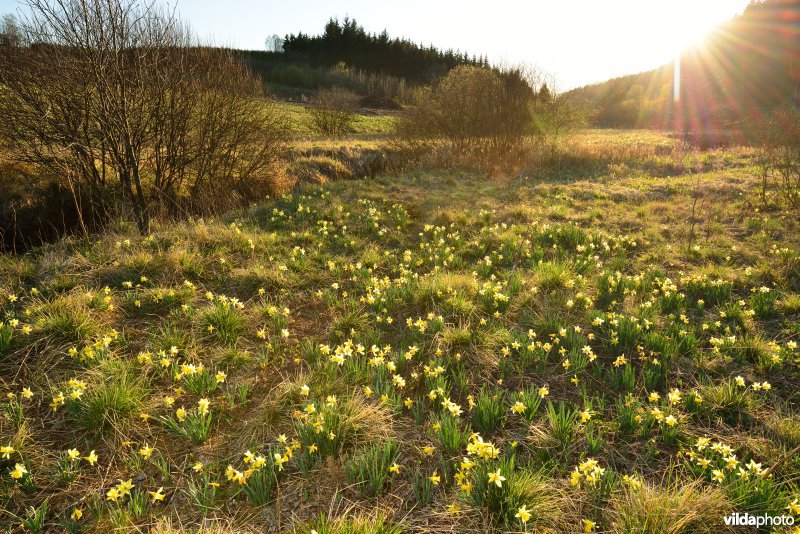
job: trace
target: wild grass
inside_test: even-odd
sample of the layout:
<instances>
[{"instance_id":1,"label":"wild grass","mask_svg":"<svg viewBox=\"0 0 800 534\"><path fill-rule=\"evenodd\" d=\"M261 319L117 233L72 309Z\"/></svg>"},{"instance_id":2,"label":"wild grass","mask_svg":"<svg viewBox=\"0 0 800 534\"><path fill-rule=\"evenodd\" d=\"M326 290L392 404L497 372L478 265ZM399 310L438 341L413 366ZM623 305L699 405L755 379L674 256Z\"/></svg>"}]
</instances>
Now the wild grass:
<instances>
[{"instance_id":1,"label":"wild grass","mask_svg":"<svg viewBox=\"0 0 800 534\"><path fill-rule=\"evenodd\" d=\"M405 531L400 525L392 525L386 515L380 513L373 516L362 514L358 514L348 517L342 517L331 519L322 514L317 518L305 524L297 525L297 531L306 534L313 532L320 534L401 534Z\"/></svg>"},{"instance_id":2,"label":"wild grass","mask_svg":"<svg viewBox=\"0 0 800 534\"><path fill-rule=\"evenodd\" d=\"M357 484L360 493L368 497L376 497L382 492L392 474L391 469L398 459L400 451L400 444L394 440L390 440L382 444L375 444L356 454L346 462L345 469L349 482Z\"/></svg>"},{"instance_id":3,"label":"wild grass","mask_svg":"<svg viewBox=\"0 0 800 534\"><path fill-rule=\"evenodd\" d=\"M717 487L704 487L695 483L673 483L666 486L646 484L636 487L628 487L613 499L610 526L614 532L627 533L651 532L655 534L675 534L687 532L709 533L716 532L733 532L735 528L725 528L720 519L733 509L732 504Z\"/></svg>"},{"instance_id":4,"label":"wild grass","mask_svg":"<svg viewBox=\"0 0 800 534\"><path fill-rule=\"evenodd\" d=\"M69 401L67 406L77 424L91 432L99 432L111 429L121 431L142 406L149 393L146 381L137 375L135 371L122 362L115 362L106 366L101 373L96 373L90 376L90 380L93 385L81 397Z\"/></svg>"},{"instance_id":5,"label":"wild grass","mask_svg":"<svg viewBox=\"0 0 800 534\"><path fill-rule=\"evenodd\" d=\"M503 420L503 401L501 397L502 392L493 391L488 388L482 388L478 395L472 417L472 426L480 433L487 436L492 435L500 426Z\"/></svg>"},{"instance_id":6,"label":"wild grass","mask_svg":"<svg viewBox=\"0 0 800 534\"><path fill-rule=\"evenodd\" d=\"M393 132L397 116L390 114L381 114L357 112L355 116L349 133L353 136L385 136ZM316 141L321 137L313 123L312 114L308 107L301 104L281 102L276 107L289 118L293 130L301 141L310 138Z\"/></svg>"}]
</instances>

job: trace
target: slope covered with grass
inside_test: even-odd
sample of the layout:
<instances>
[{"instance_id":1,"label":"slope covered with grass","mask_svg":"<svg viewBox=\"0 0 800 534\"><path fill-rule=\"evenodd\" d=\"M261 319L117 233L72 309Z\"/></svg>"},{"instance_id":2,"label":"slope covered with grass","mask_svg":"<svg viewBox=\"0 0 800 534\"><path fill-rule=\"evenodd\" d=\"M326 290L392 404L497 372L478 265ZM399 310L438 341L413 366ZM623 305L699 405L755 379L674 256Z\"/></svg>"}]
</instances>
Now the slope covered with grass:
<instances>
[{"instance_id":1,"label":"slope covered with grass","mask_svg":"<svg viewBox=\"0 0 800 534\"><path fill-rule=\"evenodd\" d=\"M689 155L683 175L654 177L631 163L590 179L542 183L524 176L501 182L459 173L420 173L304 189L227 218L165 226L144 239L122 226L91 243L66 242L17 258L0 258L0 374L3 397L0 424L0 525L43 531L186 530L202 525L219 531L416 532L520 531L723 532L722 516L734 512L797 514L799 456L786 456L799 442L797 343L800 333L800 257L796 218L757 211L750 203L755 185L747 149Z\"/></svg>"}]
</instances>

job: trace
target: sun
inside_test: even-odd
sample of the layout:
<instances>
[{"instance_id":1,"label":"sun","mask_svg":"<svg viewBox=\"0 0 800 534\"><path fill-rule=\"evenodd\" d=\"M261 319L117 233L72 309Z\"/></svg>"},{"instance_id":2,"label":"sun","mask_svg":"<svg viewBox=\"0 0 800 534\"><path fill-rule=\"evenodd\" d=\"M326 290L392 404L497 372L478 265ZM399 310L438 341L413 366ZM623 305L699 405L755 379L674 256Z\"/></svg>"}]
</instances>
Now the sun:
<instances>
[{"instance_id":1,"label":"sun","mask_svg":"<svg viewBox=\"0 0 800 534\"><path fill-rule=\"evenodd\" d=\"M700 2L687 2L683 0L676 0L671 6L669 13L663 20L671 29L670 35L673 57L673 100L677 101L680 95L681 75L681 57L689 48L702 48L706 40L718 26L732 18L731 12L740 13L751 0L723 0Z\"/></svg>"},{"instance_id":2,"label":"sun","mask_svg":"<svg viewBox=\"0 0 800 534\"><path fill-rule=\"evenodd\" d=\"M740 14L750 2L746 0L710 0L698 1L676 0L669 5L669 11L659 24L669 25L671 44L676 55L690 47L701 46L706 38L711 34L716 27L732 19L732 12Z\"/></svg>"}]
</instances>

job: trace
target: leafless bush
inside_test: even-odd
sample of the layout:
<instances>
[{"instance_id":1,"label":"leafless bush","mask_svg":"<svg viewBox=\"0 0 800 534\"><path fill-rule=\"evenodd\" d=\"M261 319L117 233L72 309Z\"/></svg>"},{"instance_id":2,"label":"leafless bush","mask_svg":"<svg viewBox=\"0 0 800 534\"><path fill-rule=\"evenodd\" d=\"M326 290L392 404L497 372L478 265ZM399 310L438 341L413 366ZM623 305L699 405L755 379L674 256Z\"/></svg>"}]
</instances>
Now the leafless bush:
<instances>
[{"instance_id":1,"label":"leafless bush","mask_svg":"<svg viewBox=\"0 0 800 534\"><path fill-rule=\"evenodd\" d=\"M533 132L542 143L548 145L553 149L564 136L587 125L590 113L584 102L579 102L570 95L565 93L558 93L552 90L543 90L538 93L533 105Z\"/></svg>"},{"instance_id":2,"label":"leafless bush","mask_svg":"<svg viewBox=\"0 0 800 534\"><path fill-rule=\"evenodd\" d=\"M514 71L502 73L489 69L471 66L460 66L451 70L437 85L420 93L416 105L400 127L400 134L408 140L423 141L443 140L457 151L496 153L507 151L520 143L530 127L532 90L525 79Z\"/></svg>"},{"instance_id":3,"label":"leafless bush","mask_svg":"<svg viewBox=\"0 0 800 534\"><path fill-rule=\"evenodd\" d=\"M794 106L789 106L774 111L764 120L757 123L754 129L758 134L758 159L761 170L761 197L764 204L768 202L768 195L770 190L776 191L779 197L788 205L794 208L800 207L800 109Z\"/></svg>"},{"instance_id":4,"label":"leafless bush","mask_svg":"<svg viewBox=\"0 0 800 534\"><path fill-rule=\"evenodd\" d=\"M321 134L337 136L345 134L350 130L355 119L355 112L358 106L358 96L353 92L341 87L333 87L326 89L320 89L313 98L309 109L312 119L312 123L316 131Z\"/></svg>"},{"instance_id":5,"label":"leafless bush","mask_svg":"<svg viewBox=\"0 0 800 534\"><path fill-rule=\"evenodd\" d=\"M0 55L0 113L4 118L0 127L0 136L16 160L37 164L64 178L77 203L90 202L93 212L104 213L110 209L106 201L108 189L118 190L123 206L132 213L140 232L148 233L152 213L159 208L174 212L207 209L211 197L247 199L254 195L259 184L264 182L282 147L286 129L278 114L259 100L261 87L251 73L228 52L198 47L187 28L171 13L155 8L154 3L131 0L27 0L30 13L18 23L19 44L5 47Z\"/></svg>"}]
</instances>

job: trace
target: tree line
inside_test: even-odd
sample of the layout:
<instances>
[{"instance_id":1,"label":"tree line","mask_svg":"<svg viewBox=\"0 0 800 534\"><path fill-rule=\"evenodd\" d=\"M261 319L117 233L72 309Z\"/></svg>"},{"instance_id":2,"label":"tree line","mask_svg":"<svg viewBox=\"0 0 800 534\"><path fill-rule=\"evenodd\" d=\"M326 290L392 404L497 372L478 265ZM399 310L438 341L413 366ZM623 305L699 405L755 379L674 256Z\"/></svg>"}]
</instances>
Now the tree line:
<instances>
[{"instance_id":1,"label":"tree line","mask_svg":"<svg viewBox=\"0 0 800 534\"><path fill-rule=\"evenodd\" d=\"M316 35L301 33L289 34L282 38L277 35L269 35L265 41L265 50L238 51L242 56L273 90L281 90L285 87L312 91L339 86L363 95L372 95L404 103L411 103L415 89L433 83L455 67L461 65L490 68L489 59L453 50L440 50L433 46L423 46L406 39L390 37L386 29L380 33L369 33L354 19L348 17L341 21L335 18L329 19L321 33Z\"/></svg>"},{"instance_id":2,"label":"tree line","mask_svg":"<svg viewBox=\"0 0 800 534\"><path fill-rule=\"evenodd\" d=\"M380 73L403 78L416 83L430 83L458 65L467 65L488 67L490 62L484 57L471 56L462 52L450 50L441 51L433 46L421 46L407 39L390 38L386 30L378 34L369 33L354 19L347 17L342 21L332 17L326 24L322 34L314 36L301 33L287 35L283 42L283 54L288 60L308 64L313 67L326 66L328 67L343 63L351 67L373 73Z\"/></svg>"}]
</instances>

